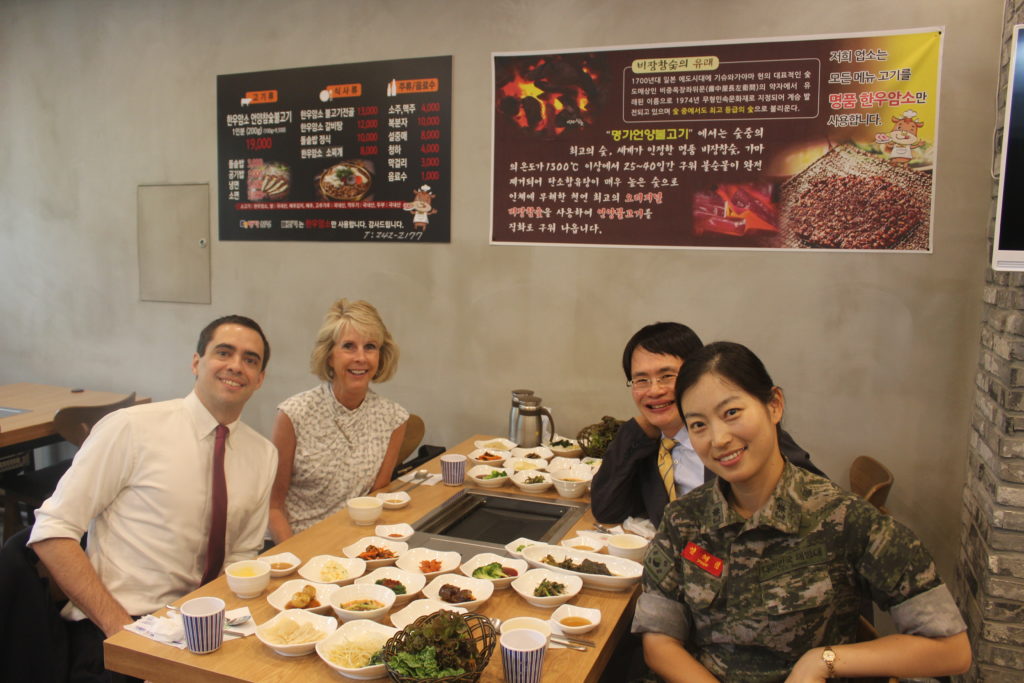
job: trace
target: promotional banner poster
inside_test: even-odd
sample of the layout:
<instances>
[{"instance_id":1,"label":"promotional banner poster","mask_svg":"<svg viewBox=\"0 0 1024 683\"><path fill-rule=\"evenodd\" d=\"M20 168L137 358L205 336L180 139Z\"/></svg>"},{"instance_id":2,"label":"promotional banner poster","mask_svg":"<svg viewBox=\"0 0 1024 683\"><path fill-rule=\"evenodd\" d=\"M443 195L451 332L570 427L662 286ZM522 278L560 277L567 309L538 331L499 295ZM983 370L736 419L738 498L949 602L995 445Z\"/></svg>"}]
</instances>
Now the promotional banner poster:
<instances>
[{"instance_id":1,"label":"promotional banner poster","mask_svg":"<svg viewBox=\"0 0 1024 683\"><path fill-rule=\"evenodd\" d=\"M559 53L493 53L494 102L491 242L632 247L930 251L942 32L938 28L908 32L796 38L754 42L641 46Z\"/></svg>"},{"instance_id":2,"label":"promotional banner poster","mask_svg":"<svg viewBox=\"0 0 1024 683\"><path fill-rule=\"evenodd\" d=\"M450 242L451 190L451 56L289 69L218 76L219 235L222 240L402 241Z\"/></svg>"}]
</instances>

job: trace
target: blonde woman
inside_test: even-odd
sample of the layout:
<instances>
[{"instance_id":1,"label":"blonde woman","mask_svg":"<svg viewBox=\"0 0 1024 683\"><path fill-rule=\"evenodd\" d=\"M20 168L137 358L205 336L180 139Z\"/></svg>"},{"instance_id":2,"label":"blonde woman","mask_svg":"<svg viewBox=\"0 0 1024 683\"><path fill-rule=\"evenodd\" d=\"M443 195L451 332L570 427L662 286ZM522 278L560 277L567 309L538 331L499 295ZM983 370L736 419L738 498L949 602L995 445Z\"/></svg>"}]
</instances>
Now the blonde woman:
<instances>
[{"instance_id":1,"label":"blonde woman","mask_svg":"<svg viewBox=\"0 0 1024 683\"><path fill-rule=\"evenodd\" d=\"M371 391L369 383L388 381L397 369L399 350L375 308L367 302L339 299L328 309L311 354L310 369L323 383L280 403L271 438L279 452L279 465L271 496L269 526L275 542L279 542L342 509L347 499L364 494L388 483L397 461L409 414L402 406Z\"/></svg>"}]
</instances>

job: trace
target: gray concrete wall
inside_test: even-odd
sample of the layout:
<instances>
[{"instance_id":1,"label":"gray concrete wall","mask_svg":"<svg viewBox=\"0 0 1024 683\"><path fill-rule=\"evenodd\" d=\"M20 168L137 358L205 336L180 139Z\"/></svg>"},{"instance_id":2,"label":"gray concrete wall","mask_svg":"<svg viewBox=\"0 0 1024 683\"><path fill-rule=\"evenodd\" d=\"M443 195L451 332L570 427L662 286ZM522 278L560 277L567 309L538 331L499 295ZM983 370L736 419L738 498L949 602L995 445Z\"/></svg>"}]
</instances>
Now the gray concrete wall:
<instances>
[{"instance_id":1,"label":"gray concrete wall","mask_svg":"<svg viewBox=\"0 0 1024 683\"><path fill-rule=\"evenodd\" d=\"M951 576L967 439L992 186L989 176L1002 16L1000 0L835 0L759 0L616 2L608 0L433 1L261 0L0 0L0 382L33 381L137 392L161 399L182 395L190 388L189 362L196 333L212 317L234 311L263 321L274 347L268 378L247 411L248 422L268 433L277 401L313 384L305 369L312 336L327 305L338 296L365 298L378 305L404 352L397 378L378 389L426 418L428 442L452 445L469 433L502 431L511 388L532 387L554 408L560 431L571 433L606 414L626 417L633 408L617 363L623 343L638 326L657 320L684 320L706 338L739 340L755 348L787 393L787 427L825 469L844 484L851 459L866 452L884 460L897 475L889 507L923 536ZM945 25L933 255L776 253L489 247L490 51L532 50L918 28ZM213 243L213 302L210 306L140 302L136 253L136 185L208 181L216 189L215 76L219 74L439 54L454 55L453 207L451 245L367 244Z\"/></svg>"}]
</instances>

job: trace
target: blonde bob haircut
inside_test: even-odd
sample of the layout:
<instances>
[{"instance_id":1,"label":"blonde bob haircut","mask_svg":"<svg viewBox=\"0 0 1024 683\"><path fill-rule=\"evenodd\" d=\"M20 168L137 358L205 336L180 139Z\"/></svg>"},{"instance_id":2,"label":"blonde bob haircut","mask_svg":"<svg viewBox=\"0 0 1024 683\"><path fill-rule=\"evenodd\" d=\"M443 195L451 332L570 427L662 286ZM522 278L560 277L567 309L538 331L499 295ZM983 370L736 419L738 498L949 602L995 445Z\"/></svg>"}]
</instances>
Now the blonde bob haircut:
<instances>
[{"instance_id":1,"label":"blonde bob haircut","mask_svg":"<svg viewBox=\"0 0 1024 683\"><path fill-rule=\"evenodd\" d=\"M379 347L379 363L377 371L372 380L376 382L385 382L396 373L399 356L399 348L391 336L374 306L362 300L352 302L343 298L336 301L329 309L318 332L310 360L310 371L323 381L331 381L335 373L328 364L332 350L345 329L350 326L363 335L375 341Z\"/></svg>"}]
</instances>

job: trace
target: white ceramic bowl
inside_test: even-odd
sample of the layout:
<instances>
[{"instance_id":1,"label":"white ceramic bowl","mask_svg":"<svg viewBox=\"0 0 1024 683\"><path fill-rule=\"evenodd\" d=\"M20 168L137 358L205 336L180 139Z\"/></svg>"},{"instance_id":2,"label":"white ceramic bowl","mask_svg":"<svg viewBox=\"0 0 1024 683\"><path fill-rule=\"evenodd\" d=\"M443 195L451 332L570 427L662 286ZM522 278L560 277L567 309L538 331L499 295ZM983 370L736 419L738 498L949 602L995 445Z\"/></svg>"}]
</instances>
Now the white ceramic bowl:
<instances>
[{"instance_id":1,"label":"white ceramic bowl","mask_svg":"<svg viewBox=\"0 0 1024 683\"><path fill-rule=\"evenodd\" d=\"M367 574L356 579L355 584L373 584L382 579L389 579L398 581L406 588L406 592L400 595L396 593L395 606L402 606L408 603L418 595L426 583L426 577L421 574L414 574L392 566L378 568Z\"/></svg>"},{"instance_id":2,"label":"white ceramic bowl","mask_svg":"<svg viewBox=\"0 0 1024 683\"><path fill-rule=\"evenodd\" d=\"M484 465L497 467L502 465L505 460L509 457L510 452L506 450L490 449L477 448L469 453L467 457L470 462L474 465ZM498 457L496 458L482 458L488 454Z\"/></svg>"},{"instance_id":3,"label":"white ceramic bowl","mask_svg":"<svg viewBox=\"0 0 1024 683\"><path fill-rule=\"evenodd\" d=\"M262 557L261 559L271 564L271 577L278 578L289 575L296 570L301 563L301 559L293 553L288 552ZM287 565L287 567L276 568L272 565L282 563Z\"/></svg>"},{"instance_id":4,"label":"white ceramic bowl","mask_svg":"<svg viewBox=\"0 0 1024 683\"><path fill-rule=\"evenodd\" d=\"M397 524L382 524L375 527L375 535L392 542L403 542L408 540L415 531L412 526L406 523L401 523Z\"/></svg>"},{"instance_id":5,"label":"white ceramic bowl","mask_svg":"<svg viewBox=\"0 0 1024 683\"><path fill-rule=\"evenodd\" d=\"M336 588L329 596L329 603L334 613L341 622L346 622L357 619L365 619L379 622L394 605L396 596L392 590L384 586L373 584L353 584ZM369 610L356 610L346 609L343 605L359 599L370 599L380 603L381 607Z\"/></svg>"},{"instance_id":6,"label":"white ceramic bowl","mask_svg":"<svg viewBox=\"0 0 1024 683\"><path fill-rule=\"evenodd\" d=\"M544 545L535 545L523 550L523 557L532 567L545 568L579 577L588 587L612 591L623 590L639 583L644 567L639 563L623 558L574 550L558 546ZM542 562L543 557L550 554L557 562L564 561L567 557L578 563L585 559L603 563L611 573L611 576L586 573L555 567Z\"/></svg>"},{"instance_id":7,"label":"white ceramic bowl","mask_svg":"<svg viewBox=\"0 0 1024 683\"><path fill-rule=\"evenodd\" d=\"M601 612L599 609L587 608L569 604L563 604L553 611L551 617L551 621L555 622L558 630L568 635L576 635L585 633L590 631L597 627L601 621ZM562 620L569 617L575 617L585 619L589 622L588 624L569 626L563 623Z\"/></svg>"},{"instance_id":8,"label":"white ceramic bowl","mask_svg":"<svg viewBox=\"0 0 1024 683\"><path fill-rule=\"evenodd\" d=\"M298 579L293 579L283 583L267 597L268 603L278 611L284 611L289 609L288 604L294 594L303 590L304 586L311 585L316 589L316 599L320 606L309 608L304 608L305 611L321 614L325 614L330 611L329 600L330 593L337 587L333 584L328 584Z\"/></svg>"},{"instance_id":9,"label":"white ceramic bowl","mask_svg":"<svg viewBox=\"0 0 1024 683\"><path fill-rule=\"evenodd\" d=\"M318 555L307 561L298 571L299 575L310 581L340 585L350 584L357 578L365 573L367 564L364 560L328 555ZM345 573L341 578L332 578L333 574L330 573L332 569L339 569Z\"/></svg>"},{"instance_id":10,"label":"white ceramic bowl","mask_svg":"<svg viewBox=\"0 0 1024 683\"><path fill-rule=\"evenodd\" d=\"M604 541L597 537L586 535L581 535L561 541L559 545L567 548L589 552L600 553L605 546Z\"/></svg>"},{"instance_id":11,"label":"white ceramic bowl","mask_svg":"<svg viewBox=\"0 0 1024 683\"><path fill-rule=\"evenodd\" d=\"M225 572L228 585L231 590L237 597L245 599L259 597L268 586L271 576L271 570L270 563L263 560L242 560L230 564L225 568Z\"/></svg>"},{"instance_id":12,"label":"white ceramic bowl","mask_svg":"<svg viewBox=\"0 0 1024 683\"><path fill-rule=\"evenodd\" d=\"M524 458L530 460L542 460L546 462L552 458L554 454L553 450L544 446L537 446L528 448L518 447L511 450L512 458ZM531 456L539 456L537 459Z\"/></svg>"},{"instance_id":13,"label":"white ceramic bowl","mask_svg":"<svg viewBox=\"0 0 1024 683\"><path fill-rule=\"evenodd\" d=\"M607 550L610 554L618 557L622 557L637 562L642 562L646 553L649 544L648 540L641 536L629 533L613 535L608 539Z\"/></svg>"},{"instance_id":14,"label":"white ceramic bowl","mask_svg":"<svg viewBox=\"0 0 1024 683\"><path fill-rule=\"evenodd\" d=\"M535 545L545 545L538 541L530 539L524 537L520 537L504 545L507 552L515 558L522 558L522 552L528 547Z\"/></svg>"},{"instance_id":15,"label":"white ceramic bowl","mask_svg":"<svg viewBox=\"0 0 1024 683\"><path fill-rule=\"evenodd\" d=\"M397 567L410 573L424 575L429 578L445 573L454 571L462 561L459 553L452 551L440 551L422 547L412 549L401 555L396 563ZM434 572L423 572L420 568L420 563L426 560L439 560L441 564L441 570Z\"/></svg>"},{"instance_id":16,"label":"white ceramic bowl","mask_svg":"<svg viewBox=\"0 0 1024 683\"><path fill-rule=\"evenodd\" d=\"M368 525L374 523L382 514L384 501L380 498L369 496L362 496L349 499L346 503L349 515L353 522L358 525Z\"/></svg>"},{"instance_id":17,"label":"white ceramic bowl","mask_svg":"<svg viewBox=\"0 0 1024 683\"><path fill-rule=\"evenodd\" d=\"M494 438L490 439L474 441L474 447L478 449L485 449L509 451L517 445L516 443L508 439L502 438Z\"/></svg>"},{"instance_id":18,"label":"white ceramic bowl","mask_svg":"<svg viewBox=\"0 0 1024 683\"><path fill-rule=\"evenodd\" d=\"M554 486L559 496L568 499L580 498L587 490L590 484L589 479L585 481L566 481L554 479Z\"/></svg>"},{"instance_id":19,"label":"white ceramic bowl","mask_svg":"<svg viewBox=\"0 0 1024 683\"><path fill-rule=\"evenodd\" d=\"M337 623L334 617L311 613L306 610L294 609L280 612L276 615L256 628L256 636L265 645L279 654L286 656L300 656L311 653L318 643L330 636L337 629ZM321 631L322 635L316 639L299 643L289 644L278 644L267 639L267 632L273 629L283 621L289 619L300 625L309 624Z\"/></svg>"},{"instance_id":20,"label":"white ceramic bowl","mask_svg":"<svg viewBox=\"0 0 1024 683\"><path fill-rule=\"evenodd\" d=\"M515 578L525 573L529 565L525 560L509 558L493 553L481 553L471 558L460 566L460 571L467 576L490 582L496 590L507 588ZM513 576L507 576L503 578L492 579L484 577L473 577L473 571L483 566L496 562L500 563L503 568L510 568L517 573Z\"/></svg>"},{"instance_id":21,"label":"white ceramic bowl","mask_svg":"<svg viewBox=\"0 0 1024 683\"><path fill-rule=\"evenodd\" d=\"M467 473L467 478L477 485L486 488L497 488L503 486L509 479L511 472L503 468L492 467L485 465L478 465L471 468ZM495 472L503 472L507 475L490 479L481 478Z\"/></svg>"},{"instance_id":22,"label":"white ceramic bowl","mask_svg":"<svg viewBox=\"0 0 1024 683\"><path fill-rule=\"evenodd\" d=\"M459 574L444 574L434 578L424 587L423 593L426 598L436 600L443 603L464 608L468 610L473 610L490 598L494 590L493 584L489 581L477 579ZM454 603L450 603L440 597L440 589L447 584L453 585L458 588L468 590L475 599L472 600Z\"/></svg>"},{"instance_id":23,"label":"white ceramic bowl","mask_svg":"<svg viewBox=\"0 0 1024 683\"><path fill-rule=\"evenodd\" d=\"M390 551L394 556L389 558L373 559L365 559L366 566L371 569L388 565L393 565L401 554L407 551L409 547L407 543L376 536L367 536L350 545L343 548L342 552L346 557L355 558L361 553L365 552L370 545Z\"/></svg>"},{"instance_id":24,"label":"white ceramic bowl","mask_svg":"<svg viewBox=\"0 0 1024 683\"><path fill-rule=\"evenodd\" d=\"M431 599L425 598L410 602L406 607L391 614L390 619L393 625L399 629L403 629L414 621L422 616L444 610L448 610L460 614L467 613L466 609Z\"/></svg>"},{"instance_id":25,"label":"white ceramic bowl","mask_svg":"<svg viewBox=\"0 0 1024 683\"><path fill-rule=\"evenodd\" d=\"M582 451L577 440L555 435L551 440L548 446L556 457L577 458L582 455ZM556 441L570 441L570 445L555 445Z\"/></svg>"},{"instance_id":26,"label":"white ceramic bowl","mask_svg":"<svg viewBox=\"0 0 1024 683\"><path fill-rule=\"evenodd\" d=\"M408 505L411 500L411 496L406 491L397 491L395 492L387 492L379 493L374 496L382 501L384 509L399 509Z\"/></svg>"},{"instance_id":27,"label":"white ceramic bowl","mask_svg":"<svg viewBox=\"0 0 1024 683\"><path fill-rule=\"evenodd\" d=\"M512 582L511 587L528 603L537 607L552 608L569 601L579 593L583 585L582 579L576 576L547 569L531 569ZM534 591L543 579L565 585L565 592L559 595L542 597L534 595Z\"/></svg>"},{"instance_id":28,"label":"white ceramic bowl","mask_svg":"<svg viewBox=\"0 0 1024 683\"><path fill-rule=\"evenodd\" d=\"M509 631L523 628L537 631L543 634L545 638L549 638L552 633L552 629L548 621L533 617L520 616L504 620L500 626L500 633L504 634Z\"/></svg>"},{"instance_id":29,"label":"white ceramic bowl","mask_svg":"<svg viewBox=\"0 0 1024 683\"><path fill-rule=\"evenodd\" d=\"M546 472L537 470L531 471L523 471L515 472L511 478L513 484L523 492L532 493L541 493L551 488L553 484L550 474ZM542 481L538 483L526 483L528 479L540 477Z\"/></svg>"},{"instance_id":30,"label":"white ceramic bowl","mask_svg":"<svg viewBox=\"0 0 1024 683\"><path fill-rule=\"evenodd\" d=\"M518 457L512 457L505 461L505 469L511 473L525 472L532 472L545 471L547 468L547 461L543 459L529 459Z\"/></svg>"},{"instance_id":31,"label":"white ceramic bowl","mask_svg":"<svg viewBox=\"0 0 1024 683\"><path fill-rule=\"evenodd\" d=\"M380 642L381 649L391 636L397 633L398 629L372 621L363 619L358 619L343 623L337 630L325 639L316 644L316 650L321 659L336 672L348 678L359 680L373 680L386 677L386 667L384 663L358 668L348 668L335 663L330 659L329 654L333 648L359 642L364 639L371 638Z\"/></svg>"}]
</instances>

